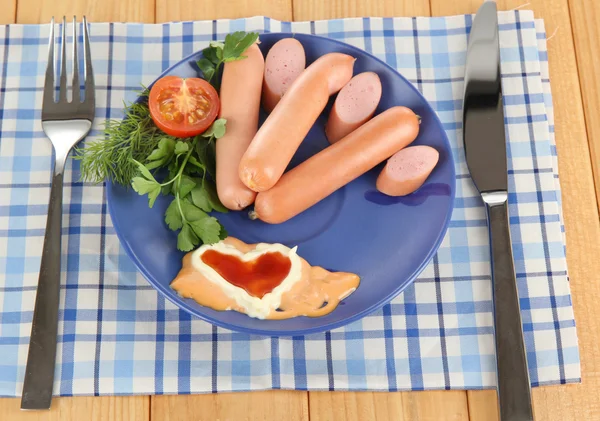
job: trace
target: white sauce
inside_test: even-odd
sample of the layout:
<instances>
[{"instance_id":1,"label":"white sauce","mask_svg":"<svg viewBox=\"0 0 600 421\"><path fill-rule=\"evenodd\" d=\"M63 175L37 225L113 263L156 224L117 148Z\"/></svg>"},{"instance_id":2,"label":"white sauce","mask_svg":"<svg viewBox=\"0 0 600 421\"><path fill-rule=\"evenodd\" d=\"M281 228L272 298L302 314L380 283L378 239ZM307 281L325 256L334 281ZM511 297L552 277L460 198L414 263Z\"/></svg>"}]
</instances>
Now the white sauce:
<instances>
[{"instance_id":1,"label":"white sauce","mask_svg":"<svg viewBox=\"0 0 600 421\"><path fill-rule=\"evenodd\" d=\"M254 250L244 254L232 245L221 242L210 245L203 245L192 253L191 259L193 267L211 282L215 284L229 297L242 307L249 316L264 319L274 310L280 306L282 295L291 289L293 285L301 279L302 271L302 263L297 253L297 246L291 249L281 244L276 244L259 243ZM250 295L244 289L230 283L221 276L215 269L204 263L201 257L207 250L214 250L220 253L236 256L244 262L253 261L265 253L278 252L290 259L291 265L289 273L278 286L261 298Z\"/></svg>"}]
</instances>

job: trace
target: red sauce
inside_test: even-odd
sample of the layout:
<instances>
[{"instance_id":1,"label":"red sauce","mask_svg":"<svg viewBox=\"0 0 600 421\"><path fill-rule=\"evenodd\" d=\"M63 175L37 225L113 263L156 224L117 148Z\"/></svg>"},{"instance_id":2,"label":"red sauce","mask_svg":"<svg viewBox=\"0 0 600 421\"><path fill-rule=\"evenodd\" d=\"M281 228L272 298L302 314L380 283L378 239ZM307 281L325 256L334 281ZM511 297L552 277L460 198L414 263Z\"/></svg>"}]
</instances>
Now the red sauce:
<instances>
[{"instance_id":1,"label":"red sauce","mask_svg":"<svg viewBox=\"0 0 600 421\"><path fill-rule=\"evenodd\" d=\"M225 280L234 285L244 289L248 294L261 298L266 294L270 292L282 282L288 274L291 268L291 262L289 258L278 252L272 252L266 253L254 260L246 262L235 256L219 252L215 250L206 250L201 257L202 261L213 269L222 276Z\"/></svg>"}]
</instances>

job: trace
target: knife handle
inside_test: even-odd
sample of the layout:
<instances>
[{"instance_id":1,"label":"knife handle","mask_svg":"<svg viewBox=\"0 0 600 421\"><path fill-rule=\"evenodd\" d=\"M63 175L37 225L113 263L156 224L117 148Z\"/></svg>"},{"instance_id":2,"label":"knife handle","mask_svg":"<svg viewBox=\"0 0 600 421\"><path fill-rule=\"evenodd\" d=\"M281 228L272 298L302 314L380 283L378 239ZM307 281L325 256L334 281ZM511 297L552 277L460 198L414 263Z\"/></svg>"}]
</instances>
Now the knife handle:
<instances>
[{"instance_id":1,"label":"knife handle","mask_svg":"<svg viewBox=\"0 0 600 421\"><path fill-rule=\"evenodd\" d=\"M505 191L484 194L488 216L492 263L493 301L495 328L499 417L500 421L533 421L533 415L531 399L531 389L524 342L519 302L509 226L507 195Z\"/></svg>"}]
</instances>

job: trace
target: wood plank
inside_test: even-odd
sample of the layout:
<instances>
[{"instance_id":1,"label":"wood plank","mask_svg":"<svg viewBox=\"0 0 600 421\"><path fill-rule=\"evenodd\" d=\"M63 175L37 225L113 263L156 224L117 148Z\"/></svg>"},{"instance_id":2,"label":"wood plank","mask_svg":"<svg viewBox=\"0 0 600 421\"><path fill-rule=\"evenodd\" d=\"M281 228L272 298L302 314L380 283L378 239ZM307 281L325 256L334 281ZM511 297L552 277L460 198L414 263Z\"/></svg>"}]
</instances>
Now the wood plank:
<instances>
[{"instance_id":1,"label":"wood plank","mask_svg":"<svg viewBox=\"0 0 600 421\"><path fill-rule=\"evenodd\" d=\"M105 421L129 420L138 421L149 421L150 398L146 396L129 396L125 397L106 396L102 397L68 397L54 398L51 409L47 411L20 411L20 399L0 398L0 420L20 421L35 420L77 421L82 420ZM123 2L116 0L104 0L96 5L94 1L82 1L54 0L50 1L34 0L23 0L18 3L16 18L17 23L47 23L52 15L57 16L77 14L79 20L84 13L92 21L145 20L149 22L154 22L154 0L130 0ZM15 18L14 8L12 14L0 14L0 19L6 19L12 16L13 23ZM148 15L148 9L153 13ZM5 4L8 0L2 0Z\"/></svg>"},{"instance_id":2,"label":"wood plank","mask_svg":"<svg viewBox=\"0 0 600 421\"><path fill-rule=\"evenodd\" d=\"M596 192L599 207L600 207L600 122L597 117L600 110L600 78L598 78L598 71L600 64L600 4L594 0L570 0L569 3L579 75L582 92L587 131L595 180Z\"/></svg>"},{"instance_id":3,"label":"wood plank","mask_svg":"<svg viewBox=\"0 0 600 421\"><path fill-rule=\"evenodd\" d=\"M483 420L488 421L498 421L497 396L495 390L484 390L480 391L467 391L469 412L471 421Z\"/></svg>"},{"instance_id":4,"label":"wood plank","mask_svg":"<svg viewBox=\"0 0 600 421\"><path fill-rule=\"evenodd\" d=\"M272 420L303 421L308 420L308 402L305 392L289 391L265 391L263 392L237 393L230 393L199 395L171 395L153 396L151 402L151 420L156 421L205 420L238 421Z\"/></svg>"},{"instance_id":5,"label":"wood plank","mask_svg":"<svg viewBox=\"0 0 600 421\"><path fill-rule=\"evenodd\" d=\"M101 1L89 0L19 0L17 10L17 23L48 23L53 15L58 19L65 15L68 19L72 19L73 14L77 16L79 21L84 14L90 21L101 22L106 22L110 21L115 22L127 21L138 22L154 22L154 10L155 12L154 0L129 0L125 1L113 0L105 0Z\"/></svg>"},{"instance_id":6,"label":"wood plank","mask_svg":"<svg viewBox=\"0 0 600 421\"><path fill-rule=\"evenodd\" d=\"M337 419L347 421L378 420L397 421L429 420L434 421L467 421L469 417L466 394L462 391L430 391L426 392L396 392L392 393L382 392L309 392L310 421L325 421Z\"/></svg>"},{"instance_id":7,"label":"wood plank","mask_svg":"<svg viewBox=\"0 0 600 421\"><path fill-rule=\"evenodd\" d=\"M236 1L206 0L199 1L191 0L157 0L156 5L156 22L191 20L218 19L249 17L259 15L264 15L275 19L284 20L292 20L292 15L291 0L234 0Z\"/></svg>"},{"instance_id":8,"label":"wood plank","mask_svg":"<svg viewBox=\"0 0 600 421\"><path fill-rule=\"evenodd\" d=\"M309 397L310 421L317 421L341 420L348 421L379 420L400 421L404 421L402 393L397 392L393 393L378 392L310 392Z\"/></svg>"},{"instance_id":9,"label":"wood plank","mask_svg":"<svg viewBox=\"0 0 600 421\"><path fill-rule=\"evenodd\" d=\"M483 2L479 0L458 0L449 2L441 0L431 0L430 3L432 16L448 16L471 13L474 13ZM496 2L498 3L499 10L505 10L502 6L502 0Z\"/></svg>"},{"instance_id":10,"label":"wood plank","mask_svg":"<svg viewBox=\"0 0 600 421\"><path fill-rule=\"evenodd\" d=\"M535 415L537 420L560 421L598 420L600 412L600 399L598 395L600 392L600 373L596 372L584 371L583 383L579 385L568 385L560 387L548 387L536 388L533 392L535 407Z\"/></svg>"},{"instance_id":11,"label":"wood plank","mask_svg":"<svg viewBox=\"0 0 600 421\"><path fill-rule=\"evenodd\" d=\"M557 137L559 152L559 161L565 199L565 217L567 228L568 254L577 321L580 327L579 333L582 350L582 365L584 369L584 384L564 387L540 388L534 390L534 397L536 404L536 415L541 419L592 419L591 415L600 412L598 401L600 386L598 379L598 318L593 306L594 302L600 299L598 276L598 264L585 260L585 256L600 252L597 242L600 233L597 210L591 211L589 206L589 198L593 198L593 183L591 179L591 167L585 132L582 141L583 117L578 80L570 72L564 73L565 69L572 65L574 59L572 49L569 55L569 42L555 42L564 30L566 38L570 38L570 26L565 27L561 24L557 36L550 43L550 57L551 75L560 74L552 80L556 109ZM377 2L370 0L362 4L358 1L332 1L330 6L315 6L319 1L307 2L295 0L294 5L295 20L306 19L317 19L343 16L420 14L427 15L429 10L422 13L414 12L403 13L400 9L410 2ZM382 413L380 407L389 407L389 412L401 405L405 414L407 405L404 397L408 397L412 416L429 416L427 411L445 407L445 402L432 397L437 393L445 396L455 392L425 392L421 393L377 394L367 393L345 394L350 400L356 394L357 408L356 413L361 414L360 409L371 405L362 402L370 400L369 395L379 395L372 398L375 416ZM226 405L217 413L224 415L229 414L227 407L241 401L246 401L256 405L255 400L263 400L263 408L273 405L278 394L287 393L303 396L303 392L264 392L264 396L256 397L261 393L217 395L219 401L223 397L232 397L219 402L213 402L215 406ZM432 0L433 15L472 12L480 4L480 0L471 0L447 2L443 0ZM566 2L551 0L545 4L540 0L533 4L534 10L550 14L546 18L547 30L552 31L551 22L558 23L569 17L562 6ZM474 412L472 419L493 419L484 415L481 408L495 407L494 391L482 392L469 392L469 409ZM47 21L50 15L44 10L45 4L40 8L37 0L22 0L21 5L30 3L33 13L26 12L19 8L19 21L26 22ZM223 16L195 16L198 8L202 9L206 2L191 4L186 11L186 19L196 19L218 17L236 17L240 8L234 7ZM189 398L184 404L178 402L174 404L193 406L196 412L191 412L195 419L200 412L204 415L204 406L209 400L202 401L202 405L196 407L199 401L193 402L197 396L174 396L175 400ZM3 412L5 408L18 400L0 399L0 419L20 419L12 413ZM288 405L277 398L280 406L291 409L284 414L285 419L299 410L303 415L307 412L304 405ZM269 6L269 11L246 12L239 15L266 14L281 19L290 18L277 16L277 7ZM64 398L55 400L61 403L71 401L74 409L77 400L89 399L97 402L107 398ZM313 406L327 406L327 400L316 402L317 393L311 393L311 415L313 415ZM78 2L77 14L85 12L89 15L93 7L84 2ZM57 11L52 9L51 14L74 13L75 7L63 7ZM111 19L101 17L106 9L103 1L103 11L99 11L92 20L121 20L116 17ZM412 398L417 395L430 395L433 399L415 398L417 411ZM334 8L339 7L337 3L347 3L344 10L338 13ZM250 413L241 405L235 419L241 414ZM259 415L250 419L270 419L260 415L269 413L264 410ZM332 401L338 399L334 394L322 393ZM105 419L83 414L78 414L80 418ZM177 19L165 13L159 20ZM460 406L461 399L454 398L450 404ZM365 5L373 8L377 12L365 13ZM596 285L595 289L585 285L580 285L584 279L587 284ZM153 400L153 411L159 398L168 398L160 396ZM586 321L586 329L581 329L581 319ZM230 7L229 2L218 6L226 9ZM208 6L213 8L213 13L220 13L215 6ZM131 419L128 415L123 413L122 419ZM254 10L252 6L245 5L246 10ZM145 19L126 18L130 20L147 20ZM443 3L447 3L447 9L443 9ZM395 399L394 395L400 395L400 399ZM519 2L511 7L518 6L523 2ZM126 2L129 9L132 2ZM374 419L387 419L382 416ZM552 56L561 58L552 60ZM595 391L595 398L590 394ZM250 396L258 398L250 400ZM124 398L109 398L118 400ZM576 180L582 181L577 185ZM157 19L159 14L157 6ZM444 12L439 10L452 10Z\"/></svg>"},{"instance_id":12,"label":"wood plank","mask_svg":"<svg viewBox=\"0 0 600 421\"><path fill-rule=\"evenodd\" d=\"M52 408L48 411L20 411L20 399L0 399L0 420L13 421L78 421L82 420L99 421L119 421L123 420L140 421L147 421L150 417L149 397L125 397L104 396L100 397L65 397L53 399Z\"/></svg>"},{"instance_id":13,"label":"wood plank","mask_svg":"<svg viewBox=\"0 0 600 421\"><path fill-rule=\"evenodd\" d=\"M439 391L411 392L403 393L402 397L403 403L403 413L406 420L433 421L456 421L469 420L469 413L466 392L457 390L455 391Z\"/></svg>"},{"instance_id":14,"label":"wood plank","mask_svg":"<svg viewBox=\"0 0 600 421\"><path fill-rule=\"evenodd\" d=\"M3 12L0 15L0 24L9 24L15 22L16 9L17 1L15 0L0 0L0 8Z\"/></svg>"},{"instance_id":15,"label":"wood plank","mask_svg":"<svg viewBox=\"0 0 600 421\"><path fill-rule=\"evenodd\" d=\"M551 81L555 108L556 137L563 198L563 207L567 237L567 255L575 314L577 322L583 374L583 383L579 385L535 388L533 392L534 408L537 419L552 420L566 420L593 419L600 411L600 316L600 312L595 304L600 300L599 261L588 258L600 252L600 230L584 114L567 0L531 0L531 4L524 8L533 9L537 17L544 18L548 34L559 28L548 44ZM471 420L495 420L496 397L494 391L468 391ZM474 13L481 2L477 0L431 0L432 15L446 15L466 13ZM525 0L499 0L500 10L509 10L523 5ZM588 61L593 72L592 56L585 54L583 60ZM582 37L581 32L575 27L576 37ZM589 85L584 90L592 89ZM588 79L594 75L590 73Z\"/></svg>"},{"instance_id":16,"label":"wood plank","mask_svg":"<svg viewBox=\"0 0 600 421\"><path fill-rule=\"evenodd\" d=\"M570 385L533 388L533 397L535 405L535 414L536 420L592 420L600 414L600 405L597 399L579 399L579 394L595 393L600 387L600 376L596 373L586 373L583 386L579 385ZM498 421L496 392L492 390L468 392L468 403L471 420ZM588 407L579 407L582 403L591 405Z\"/></svg>"},{"instance_id":17,"label":"wood plank","mask_svg":"<svg viewBox=\"0 0 600 421\"><path fill-rule=\"evenodd\" d=\"M294 21L305 20L310 20L329 19L347 17L378 16L430 16L430 8L428 0L330 0L326 1L318 0L293 0L293 9Z\"/></svg>"}]
</instances>

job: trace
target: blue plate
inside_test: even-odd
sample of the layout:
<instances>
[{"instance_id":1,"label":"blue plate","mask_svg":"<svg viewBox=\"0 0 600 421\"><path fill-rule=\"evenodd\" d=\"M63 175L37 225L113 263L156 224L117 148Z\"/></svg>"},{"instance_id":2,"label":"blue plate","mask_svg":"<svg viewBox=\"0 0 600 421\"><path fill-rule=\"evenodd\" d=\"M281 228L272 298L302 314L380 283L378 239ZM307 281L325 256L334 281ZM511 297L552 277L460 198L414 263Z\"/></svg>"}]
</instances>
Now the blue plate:
<instances>
[{"instance_id":1,"label":"blue plate","mask_svg":"<svg viewBox=\"0 0 600 421\"><path fill-rule=\"evenodd\" d=\"M396 105L406 106L422 117L420 134L413 144L429 145L440 151L439 163L423 187L411 195L401 198L390 198L375 190L375 182L383 164L344 187L305 212L280 225L271 225L249 219L246 211L217 215L230 234L246 242L279 242L289 246L298 245L299 254L312 264L331 270L353 272L361 277L360 287L329 315L318 318L300 317L282 321L259 320L233 311L219 312L199 305L192 300L180 297L168 286L181 268L182 253L176 249L176 234L166 227L163 216L170 199L160 196L152 210L148 208L147 197L113 184L107 186L109 211L117 234L126 252L149 282L162 294L177 306L206 321L231 330L274 336L301 335L329 330L357 320L387 303L414 281L436 252L445 234L450 220L455 193L455 176L451 148L439 119L423 97L410 83L385 63L362 50L331 39L310 35L294 34L305 48L308 64L326 53L341 52L357 57L354 72L374 71L381 78L383 93L377 113ZM326 111L311 130L295 156L291 167L327 146L324 130ZM200 51L186 58L162 74L186 77L198 77L195 62L202 56ZM260 47L264 55L275 42L292 34L262 34Z\"/></svg>"}]
</instances>

